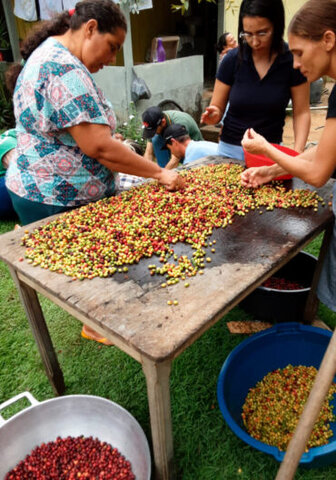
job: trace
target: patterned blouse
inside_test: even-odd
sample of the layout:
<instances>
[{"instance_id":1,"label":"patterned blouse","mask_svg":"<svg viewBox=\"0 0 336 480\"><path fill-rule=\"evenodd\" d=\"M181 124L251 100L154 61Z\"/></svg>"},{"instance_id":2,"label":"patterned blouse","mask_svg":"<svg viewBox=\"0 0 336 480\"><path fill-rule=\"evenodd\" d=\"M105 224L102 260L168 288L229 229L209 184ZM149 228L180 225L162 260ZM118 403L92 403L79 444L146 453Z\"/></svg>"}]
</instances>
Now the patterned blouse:
<instances>
[{"instance_id":1,"label":"patterned blouse","mask_svg":"<svg viewBox=\"0 0 336 480\"><path fill-rule=\"evenodd\" d=\"M67 206L78 206L112 194L114 190L114 174L96 160L85 155L76 144L73 138L65 129L84 122L109 125L113 134L116 122L112 106L99 89L90 73L77 57L72 55L69 50L56 40L50 37L32 53L18 78L14 94L14 105L18 145L16 160L11 162L6 175L6 187L19 196L32 201L50 205Z\"/></svg>"}]
</instances>

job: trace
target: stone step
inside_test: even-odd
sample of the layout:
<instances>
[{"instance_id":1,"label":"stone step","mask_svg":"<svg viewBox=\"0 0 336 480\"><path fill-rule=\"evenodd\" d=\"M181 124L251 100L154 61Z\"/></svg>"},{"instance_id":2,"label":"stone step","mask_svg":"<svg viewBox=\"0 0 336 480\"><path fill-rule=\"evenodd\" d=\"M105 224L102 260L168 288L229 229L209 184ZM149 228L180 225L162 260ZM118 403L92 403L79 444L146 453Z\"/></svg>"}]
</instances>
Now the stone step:
<instances>
[{"instance_id":1,"label":"stone step","mask_svg":"<svg viewBox=\"0 0 336 480\"><path fill-rule=\"evenodd\" d=\"M204 139L205 140L218 143L219 136L220 132L220 127L219 127L215 125L206 125L201 127L200 126L200 130Z\"/></svg>"}]
</instances>

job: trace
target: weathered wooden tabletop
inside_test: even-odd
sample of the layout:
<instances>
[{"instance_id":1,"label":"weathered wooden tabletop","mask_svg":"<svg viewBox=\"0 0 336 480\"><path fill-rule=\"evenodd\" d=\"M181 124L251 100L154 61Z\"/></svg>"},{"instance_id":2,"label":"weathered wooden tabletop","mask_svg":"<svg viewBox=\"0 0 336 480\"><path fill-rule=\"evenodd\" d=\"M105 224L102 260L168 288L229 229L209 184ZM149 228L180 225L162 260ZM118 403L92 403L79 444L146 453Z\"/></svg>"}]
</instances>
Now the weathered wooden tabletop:
<instances>
[{"instance_id":1,"label":"weathered wooden tabletop","mask_svg":"<svg viewBox=\"0 0 336 480\"><path fill-rule=\"evenodd\" d=\"M224 229L215 230L211 238L216 238L216 253L208 252L213 261L205 266L204 275L190 278L190 288L184 288L184 281L164 289L160 287L163 278L159 276L150 277L148 264L159 263L157 257L142 261L137 265L130 267L127 274L119 273L110 278L79 281L74 281L69 277L36 267L18 259L24 255L25 248L20 245L23 230L9 232L1 236L0 247L0 258L13 268L22 281L64 307L79 319L88 319L90 325L100 327L108 337L117 340L137 354L156 362L174 358L270 275L293 256L332 221L333 215L328 205L332 189L332 180L318 191L327 203L316 212L311 209L300 209L266 211L261 215L256 211L248 213L245 217L235 217L233 224ZM178 254L191 250L187 245L177 245L173 247ZM300 188L309 188L296 178L288 185ZM45 223L45 219L28 226L29 231ZM167 306L167 300L178 300L178 306Z\"/></svg>"}]
</instances>

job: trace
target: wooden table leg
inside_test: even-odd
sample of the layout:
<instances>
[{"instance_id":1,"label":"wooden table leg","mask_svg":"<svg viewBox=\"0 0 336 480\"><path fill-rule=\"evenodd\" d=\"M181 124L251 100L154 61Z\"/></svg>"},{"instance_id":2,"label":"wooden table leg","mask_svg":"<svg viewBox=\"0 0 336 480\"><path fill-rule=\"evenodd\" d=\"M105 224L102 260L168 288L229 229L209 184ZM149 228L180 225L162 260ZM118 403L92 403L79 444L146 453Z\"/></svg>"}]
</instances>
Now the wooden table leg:
<instances>
[{"instance_id":1,"label":"wooden table leg","mask_svg":"<svg viewBox=\"0 0 336 480\"><path fill-rule=\"evenodd\" d=\"M49 380L56 395L60 395L64 393L65 389L63 374L59 365L58 361L49 333L43 314L36 291L29 286L20 281L14 268L9 267L10 272L19 292L20 298L25 310L32 331L37 345Z\"/></svg>"},{"instance_id":2,"label":"wooden table leg","mask_svg":"<svg viewBox=\"0 0 336 480\"><path fill-rule=\"evenodd\" d=\"M305 307L304 314L304 323L311 324L316 316L319 303L316 293L316 291L322 268L324 259L327 252L328 248L331 238L333 230L333 224L331 224L325 230L323 239L319 254L317 263L313 277L310 291L307 300Z\"/></svg>"},{"instance_id":3,"label":"wooden table leg","mask_svg":"<svg viewBox=\"0 0 336 480\"><path fill-rule=\"evenodd\" d=\"M171 361L169 361L158 364L143 358L142 363L142 367L146 378L150 417L155 468L155 480L171 480L174 478L173 455L173 444L170 397L170 383Z\"/></svg>"}]
</instances>

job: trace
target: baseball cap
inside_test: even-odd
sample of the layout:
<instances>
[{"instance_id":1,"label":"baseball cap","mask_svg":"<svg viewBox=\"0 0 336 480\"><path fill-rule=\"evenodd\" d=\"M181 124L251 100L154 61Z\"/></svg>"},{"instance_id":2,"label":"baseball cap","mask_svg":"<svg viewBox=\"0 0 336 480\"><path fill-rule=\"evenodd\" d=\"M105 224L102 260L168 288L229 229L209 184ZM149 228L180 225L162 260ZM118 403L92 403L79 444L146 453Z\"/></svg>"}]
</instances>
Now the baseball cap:
<instances>
[{"instance_id":1,"label":"baseball cap","mask_svg":"<svg viewBox=\"0 0 336 480\"><path fill-rule=\"evenodd\" d=\"M173 138L175 139L185 135L189 135L189 134L185 126L180 124L172 124L165 129L163 133L164 146L161 148L162 150L167 149L167 143Z\"/></svg>"},{"instance_id":2,"label":"baseball cap","mask_svg":"<svg viewBox=\"0 0 336 480\"><path fill-rule=\"evenodd\" d=\"M143 138L152 138L155 134L158 127L163 117L163 113L160 107L153 106L144 111L142 115L143 129Z\"/></svg>"}]
</instances>

